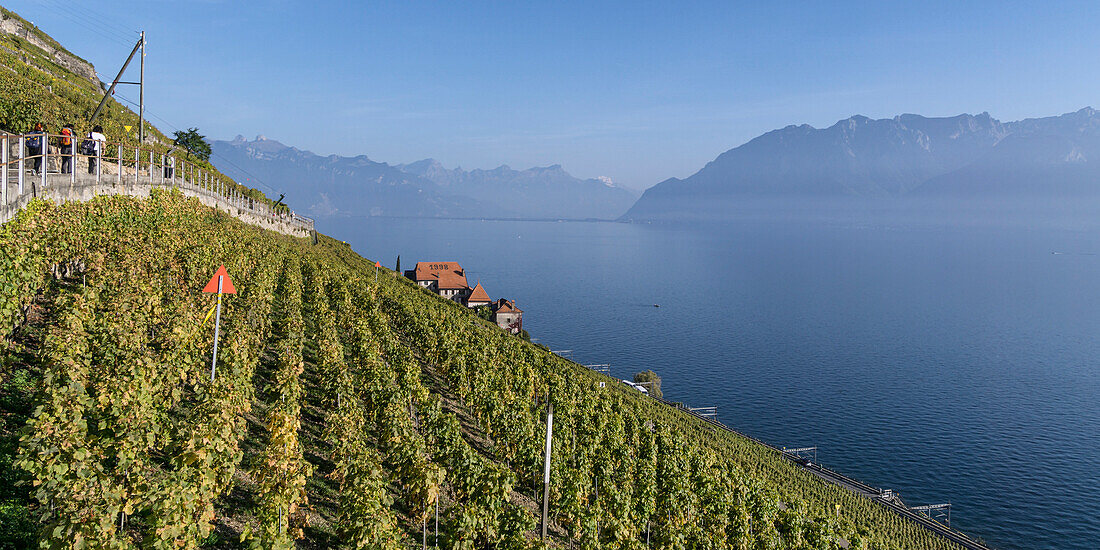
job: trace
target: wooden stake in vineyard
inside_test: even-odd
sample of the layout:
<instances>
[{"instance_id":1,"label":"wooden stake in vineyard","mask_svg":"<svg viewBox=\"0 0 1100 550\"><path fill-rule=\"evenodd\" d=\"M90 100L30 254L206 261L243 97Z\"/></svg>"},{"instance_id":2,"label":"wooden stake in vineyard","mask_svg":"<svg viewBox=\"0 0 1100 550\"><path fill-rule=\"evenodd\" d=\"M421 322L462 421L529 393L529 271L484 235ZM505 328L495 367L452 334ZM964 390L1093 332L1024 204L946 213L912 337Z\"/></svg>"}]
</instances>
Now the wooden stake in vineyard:
<instances>
[{"instance_id":1,"label":"wooden stake in vineyard","mask_svg":"<svg viewBox=\"0 0 1100 550\"><path fill-rule=\"evenodd\" d=\"M236 290L223 264L218 269L212 278L203 289L203 293L217 293L216 311L215 320L215 330L211 369L211 382L215 377L219 336L220 330L220 315L222 299L222 294L235 294Z\"/></svg>"}]
</instances>

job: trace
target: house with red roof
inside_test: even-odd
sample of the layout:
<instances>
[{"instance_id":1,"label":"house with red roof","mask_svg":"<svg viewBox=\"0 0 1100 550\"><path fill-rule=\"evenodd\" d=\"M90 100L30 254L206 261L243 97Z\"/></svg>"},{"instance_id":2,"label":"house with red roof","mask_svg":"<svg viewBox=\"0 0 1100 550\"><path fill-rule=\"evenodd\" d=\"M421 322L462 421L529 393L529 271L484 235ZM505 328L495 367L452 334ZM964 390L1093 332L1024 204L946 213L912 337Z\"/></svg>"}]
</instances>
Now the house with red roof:
<instances>
[{"instance_id":1,"label":"house with red roof","mask_svg":"<svg viewBox=\"0 0 1100 550\"><path fill-rule=\"evenodd\" d=\"M479 282L473 288L469 287L464 270L458 262L418 262L414 269L405 272L405 276L415 281L417 285L441 296L472 308L488 305L492 311L491 320L505 330L517 335L522 329L522 321L523 311L516 306L514 301L501 298L494 302Z\"/></svg>"},{"instance_id":2,"label":"house with red roof","mask_svg":"<svg viewBox=\"0 0 1100 550\"><path fill-rule=\"evenodd\" d=\"M479 282L478 282L466 299L466 303L467 307L474 308L481 306L486 306L491 305L492 301L487 293Z\"/></svg>"},{"instance_id":3,"label":"house with red roof","mask_svg":"<svg viewBox=\"0 0 1100 550\"><path fill-rule=\"evenodd\" d=\"M418 262L413 270L406 272L406 276L410 277L421 287L436 293L445 298L464 304L472 289L468 285L464 270L458 262Z\"/></svg>"},{"instance_id":4,"label":"house with red roof","mask_svg":"<svg viewBox=\"0 0 1100 550\"><path fill-rule=\"evenodd\" d=\"M499 298L493 305L493 313L492 320L500 327L514 334L519 333L522 329L523 311L515 306L515 301L503 298Z\"/></svg>"}]
</instances>

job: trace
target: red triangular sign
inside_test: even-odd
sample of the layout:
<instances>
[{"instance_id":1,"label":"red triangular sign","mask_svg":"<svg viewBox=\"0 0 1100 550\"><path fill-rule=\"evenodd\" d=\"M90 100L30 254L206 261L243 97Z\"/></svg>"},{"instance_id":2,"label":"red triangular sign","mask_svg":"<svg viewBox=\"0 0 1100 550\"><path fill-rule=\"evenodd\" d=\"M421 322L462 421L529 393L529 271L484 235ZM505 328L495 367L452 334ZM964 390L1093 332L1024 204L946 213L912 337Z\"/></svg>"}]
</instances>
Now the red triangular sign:
<instances>
[{"instance_id":1,"label":"red triangular sign","mask_svg":"<svg viewBox=\"0 0 1100 550\"><path fill-rule=\"evenodd\" d=\"M379 261L376 261L375 266L376 268L381 267L381 265Z\"/></svg>"},{"instance_id":2,"label":"red triangular sign","mask_svg":"<svg viewBox=\"0 0 1100 550\"><path fill-rule=\"evenodd\" d=\"M222 294L235 294L236 292L235 288L224 266L219 266L219 268L203 290L204 293L218 293L218 282L219 276L223 277L222 286Z\"/></svg>"}]
</instances>

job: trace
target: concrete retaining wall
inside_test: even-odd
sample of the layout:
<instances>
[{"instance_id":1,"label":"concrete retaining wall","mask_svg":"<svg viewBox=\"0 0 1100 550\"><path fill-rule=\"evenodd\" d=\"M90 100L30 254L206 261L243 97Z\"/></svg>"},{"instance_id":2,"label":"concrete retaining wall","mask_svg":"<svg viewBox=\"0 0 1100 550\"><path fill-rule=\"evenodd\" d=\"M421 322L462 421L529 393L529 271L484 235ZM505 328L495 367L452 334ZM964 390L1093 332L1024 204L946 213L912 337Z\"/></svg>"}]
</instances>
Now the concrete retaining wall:
<instances>
[{"instance_id":1,"label":"concrete retaining wall","mask_svg":"<svg viewBox=\"0 0 1100 550\"><path fill-rule=\"evenodd\" d=\"M137 179L134 175L124 175L120 184L115 174L109 178L101 177L98 184L94 175L77 172L74 183L70 174L47 174L45 187L40 176L26 176L22 195L18 191L18 185L13 174L9 172L7 201L0 201L0 223L5 223L11 219L33 199L40 198L62 203L70 201L86 201L98 195L125 195L137 197L148 197L152 189L177 189L185 196L196 197L205 205L224 211L245 222L262 228L297 237L309 237L312 230L312 224L303 219L286 214L273 214L265 204L255 204L246 198L228 198L191 184L179 178L160 182L146 175Z\"/></svg>"}]
</instances>

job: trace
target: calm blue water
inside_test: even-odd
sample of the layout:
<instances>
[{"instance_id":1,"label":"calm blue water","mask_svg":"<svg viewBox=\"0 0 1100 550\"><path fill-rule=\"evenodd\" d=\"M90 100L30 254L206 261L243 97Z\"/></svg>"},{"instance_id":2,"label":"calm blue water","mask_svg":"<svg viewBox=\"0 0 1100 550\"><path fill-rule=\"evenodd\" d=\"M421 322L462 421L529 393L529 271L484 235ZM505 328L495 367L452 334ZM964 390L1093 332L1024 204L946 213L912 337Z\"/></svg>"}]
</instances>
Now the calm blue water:
<instances>
[{"instance_id":1,"label":"calm blue water","mask_svg":"<svg viewBox=\"0 0 1100 550\"><path fill-rule=\"evenodd\" d=\"M1000 548L1098 548L1100 536L1100 255L1100 229L1091 218L1024 221L1014 216L916 216L898 223L899 216L805 217L677 227L599 223L357 219L320 222L322 231L349 241L357 251L392 268L398 253L405 269L418 260L456 260L466 267L471 284L480 280L491 296L516 298L532 337L554 349L570 349L579 363L611 363L616 377L651 368L663 376L666 395L696 405L718 405L721 421L777 445L818 445L819 461L873 485L895 489L911 505L951 502L952 524Z\"/></svg>"}]
</instances>

